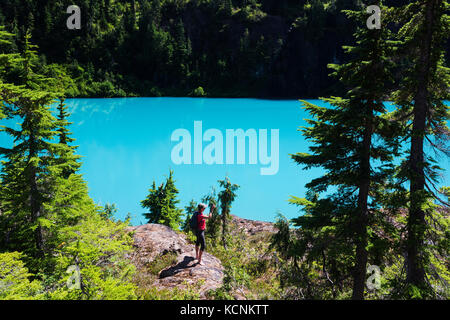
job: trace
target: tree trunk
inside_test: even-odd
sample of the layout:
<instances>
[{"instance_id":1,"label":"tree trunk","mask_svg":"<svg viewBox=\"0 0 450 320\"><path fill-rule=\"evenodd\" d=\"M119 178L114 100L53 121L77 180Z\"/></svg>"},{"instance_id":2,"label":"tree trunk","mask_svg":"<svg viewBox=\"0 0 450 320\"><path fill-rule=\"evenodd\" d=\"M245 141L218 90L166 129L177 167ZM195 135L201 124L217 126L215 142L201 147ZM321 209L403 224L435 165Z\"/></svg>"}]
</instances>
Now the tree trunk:
<instances>
[{"instance_id":1,"label":"tree trunk","mask_svg":"<svg viewBox=\"0 0 450 320\"><path fill-rule=\"evenodd\" d=\"M38 220L40 216L40 208L41 210L40 197L39 192L37 184L37 170L34 164L30 164L29 173L30 195L30 200L31 220L33 223L37 223L34 236L35 238L35 243L37 251L36 253L38 257L43 257L43 243L42 230ZM30 146L29 161L36 156L36 150L34 142L34 136L32 133L29 138L32 142Z\"/></svg>"},{"instance_id":2,"label":"tree trunk","mask_svg":"<svg viewBox=\"0 0 450 320\"><path fill-rule=\"evenodd\" d=\"M368 224L368 201L370 182L370 158L372 134L372 122L373 112L371 107L367 115L363 139L363 147L360 164L361 172L358 199L358 215L355 220L356 222L355 228L356 244L356 258L353 281L353 285L352 300L363 300L366 277L366 272L368 253L366 249L368 242L367 228Z\"/></svg>"},{"instance_id":3,"label":"tree trunk","mask_svg":"<svg viewBox=\"0 0 450 320\"><path fill-rule=\"evenodd\" d=\"M430 0L426 2L425 15L425 32L423 36L422 44L419 49L418 82L416 92L414 98L413 124L411 141L410 162L410 207L407 225L408 236L407 243L407 283L419 287L423 288L425 284L424 255L424 235L426 227L425 214L422 209L425 193L424 152L424 140L426 125L426 118L429 111L428 98L428 91L432 37L432 32L435 8L438 0Z\"/></svg>"},{"instance_id":4,"label":"tree trunk","mask_svg":"<svg viewBox=\"0 0 450 320\"><path fill-rule=\"evenodd\" d=\"M228 225L227 227L228 219L228 208L227 208L222 211L222 240L224 249L227 249L226 238L226 236L228 232Z\"/></svg>"},{"instance_id":5,"label":"tree trunk","mask_svg":"<svg viewBox=\"0 0 450 320\"><path fill-rule=\"evenodd\" d=\"M37 227L35 231L35 241L37 252L38 257L42 256L43 252L43 243L42 230L40 225L37 221L40 216L40 205L38 197L39 197L35 174L31 174L30 180L31 192L30 198L31 206L31 210L32 222L37 223ZM35 171L35 168L32 168L32 171Z\"/></svg>"}]
</instances>

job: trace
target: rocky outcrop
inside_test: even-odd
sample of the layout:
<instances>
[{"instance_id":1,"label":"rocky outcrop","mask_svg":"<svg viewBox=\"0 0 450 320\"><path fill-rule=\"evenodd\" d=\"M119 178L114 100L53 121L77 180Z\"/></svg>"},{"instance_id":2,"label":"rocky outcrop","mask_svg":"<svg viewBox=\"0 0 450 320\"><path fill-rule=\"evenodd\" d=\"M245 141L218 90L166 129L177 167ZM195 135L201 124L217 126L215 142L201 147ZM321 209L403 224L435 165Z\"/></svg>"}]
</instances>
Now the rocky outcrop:
<instances>
[{"instance_id":1,"label":"rocky outcrop","mask_svg":"<svg viewBox=\"0 0 450 320\"><path fill-rule=\"evenodd\" d=\"M150 286L160 289L184 289L191 287L198 291L201 299L206 299L208 291L221 287L224 276L224 269L219 259L205 251L202 259L203 265L198 265L195 259L195 247L186 238L185 234L177 232L166 226L158 224L146 224L128 228L128 232L132 232L134 240L134 249L130 257L137 268L139 277L148 282ZM257 240L259 236L270 234L277 231L273 223L245 219L232 215L231 223L235 226L231 229L235 231L241 230L246 237ZM236 296L236 300L244 298ZM262 259L269 259L265 255Z\"/></svg>"},{"instance_id":2,"label":"rocky outcrop","mask_svg":"<svg viewBox=\"0 0 450 320\"><path fill-rule=\"evenodd\" d=\"M195 255L195 247L188 242L184 234L177 232L166 226L158 224L147 224L134 227L129 227L129 231L133 232L134 242L134 250L130 258L136 266L141 277L146 276L150 278L154 278L153 270L149 270L149 266L166 256L170 255L174 258L171 264L160 270L152 285L160 289L172 289L176 288L183 289L190 285L197 287L201 298L205 299L208 291L216 289L221 286L224 275L223 271L224 269L219 259L206 252L205 251L202 258L203 266L194 261Z\"/></svg>"},{"instance_id":3,"label":"rocky outcrop","mask_svg":"<svg viewBox=\"0 0 450 320\"><path fill-rule=\"evenodd\" d=\"M262 233L273 233L277 232L277 230L273 223L269 222L260 221L241 218L231 214L231 222L239 229L245 232L246 235L253 236Z\"/></svg>"}]
</instances>

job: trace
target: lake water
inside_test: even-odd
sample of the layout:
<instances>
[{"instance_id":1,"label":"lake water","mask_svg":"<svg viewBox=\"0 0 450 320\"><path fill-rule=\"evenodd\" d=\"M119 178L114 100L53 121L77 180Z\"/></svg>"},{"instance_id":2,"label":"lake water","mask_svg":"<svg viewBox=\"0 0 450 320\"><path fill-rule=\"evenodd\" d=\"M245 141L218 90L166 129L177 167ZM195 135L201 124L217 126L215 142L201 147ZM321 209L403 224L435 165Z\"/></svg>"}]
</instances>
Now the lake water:
<instances>
[{"instance_id":1,"label":"lake water","mask_svg":"<svg viewBox=\"0 0 450 320\"><path fill-rule=\"evenodd\" d=\"M291 195L302 197L306 194L304 185L320 173L321 169L304 170L292 161L289 154L308 151L308 144L297 129L307 123L303 120L308 117L298 100L225 99L197 98L125 98L120 99L68 99L66 103L72 115L69 120L73 123L71 130L78 146L78 154L83 155L81 172L88 183L90 196L99 204L115 203L118 209L117 218L122 219L130 212L133 225L146 223L140 203L147 195L154 179L159 186L172 168L179 192L180 206L184 208L192 198L197 202L214 187L220 192L217 181L228 175L232 183L240 185L231 213L244 218L273 222L278 211L290 219L299 215L298 208L287 202ZM234 150L235 156L234 165L227 161L227 141L226 132L231 129L251 130L255 135L258 151L249 155L248 140L242 165L236 163L238 154L237 141ZM176 129L185 129L180 131L191 135L191 164L177 164L178 160L172 156L173 149L179 142L171 139ZM211 161L205 153L205 149L212 142L202 141L201 136L207 132L211 133L223 138L223 151L222 158L217 144L215 153L211 153L219 163L207 164ZM272 174L262 174L261 169L269 167L263 156L271 156L271 139L278 133L279 164L277 170L272 160ZM259 143L267 137L267 150ZM448 169L448 159L444 159L441 165ZM446 175L444 184L448 185L448 175ZM4 143L4 137L0 137L0 143ZM313 102L323 104L318 99ZM187 153L174 153L183 156ZM198 128L201 121L201 133Z\"/></svg>"},{"instance_id":2,"label":"lake water","mask_svg":"<svg viewBox=\"0 0 450 320\"><path fill-rule=\"evenodd\" d=\"M122 218L129 212L132 216L132 224L146 223L141 214L146 211L139 204L147 195L153 179L159 186L172 168L179 192L180 206L184 208L193 199L197 202L214 187L220 191L217 181L228 176L232 183L240 185L235 202L232 207L232 213L244 218L268 221L273 221L278 211L290 218L298 216L298 209L287 202L290 195L303 196L305 191L304 184L315 174L319 174L320 170L302 171L291 159L289 154L307 150L305 142L297 128L306 124L303 120L305 116L299 101L280 101L249 99L158 98L126 98L124 99L68 99L67 104L72 115L70 119L79 154L85 156L81 171L88 182L90 193L94 200L102 204L109 202L116 203L118 210L117 218ZM237 164L237 140L235 144L235 164L226 164L226 129L252 129L256 132L259 146L259 129L267 129L268 152L270 156L271 129L279 129L279 164L277 174L261 175L261 169L269 165L262 165L258 154L256 164L250 164L247 145L244 164ZM201 121L203 135L209 129L216 129L223 134L223 164L194 164L194 137L194 125L195 121ZM175 164L172 158L172 150L179 142L171 140L172 133L178 129L186 129L191 135L191 164ZM210 143L205 141L203 145L203 149Z\"/></svg>"}]
</instances>

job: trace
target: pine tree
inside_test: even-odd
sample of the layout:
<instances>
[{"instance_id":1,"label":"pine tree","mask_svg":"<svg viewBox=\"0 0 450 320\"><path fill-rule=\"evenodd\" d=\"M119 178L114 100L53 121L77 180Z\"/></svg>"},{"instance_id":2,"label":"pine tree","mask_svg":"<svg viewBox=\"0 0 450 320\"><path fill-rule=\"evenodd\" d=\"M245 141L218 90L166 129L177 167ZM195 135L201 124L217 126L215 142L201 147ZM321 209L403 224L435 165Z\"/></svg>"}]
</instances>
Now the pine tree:
<instances>
[{"instance_id":1,"label":"pine tree","mask_svg":"<svg viewBox=\"0 0 450 320\"><path fill-rule=\"evenodd\" d=\"M425 144L429 143L432 148L446 152L445 147L449 132L446 122L448 118L448 106L444 106L444 100L449 99L450 69L444 66L444 47L450 32L449 16L445 13L449 10L449 2L440 0L426 0L424 1L413 1L398 11L398 21L403 24L399 32L402 41L401 51L406 61L404 65L404 76L395 97L396 104L400 106L400 112L405 120L408 132L407 136L410 140L409 159L403 165L405 176L409 181L409 212L407 226L407 254L406 258L407 272L406 280L410 297L426 297L431 290L426 278L429 259L425 242L425 234L429 231L426 220L433 213L429 203L434 199L438 199L435 195L434 184L437 180L439 168L432 156L425 153Z\"/></svg>"},{"instance_id":2,"label":"pine tree","mask_svg":"<svg viewBox=\"0 0 450 320\"><path fill-rule=\"evenodd\" d=\"M173 177L173 171L171 170L165 184L164 191L164 203L162 207L161 216L165 223L173 229L179 229L180 223L181 225L182 209L177 208L177 206L180 201L176 198L179 192L175 185L175 181Z\"/></svg>"},{"instance_id":3,"label":"pine tree","mask_svg":"<svg viewBox=\"0 0 450 320\"><path fill-rule=\"evenodd\" d=\"M182 20L183 19L179 19L175 25L173 38L174 42L173 47L174 47L173 60L174 66L178 76L184 79L188 72L188 65L187 65L189 57L188 54L189 54L188 45L186 38L184 24Z\"/></svg>"},{"instance_id":4,"label":"pine tree","mask_svg":"<svg viewBox=\"0 0 450 320\"><path fill-rule=\"evenodd\" d=\"M67 126L73 123L68 122L67 119L69 115L67 111L67 107L64 102L65 100L64 98L60 98L60 102L57 107L58 113L57 117L59 122L58 134L59 138L59 143L68 145L67 144L74 141L75 140L69 137L70 133L69 128L68 130Z\"/></svg>"},{"instance_id":5,"label":"pine tree","mask_svg":"<svg viewBox=\"0 0 450 320\"><path fill-rule=\"evenodd\" d=\"M13 37L14 39L14 34L6 31L4 26L0 26L0 81L2 81L2 85L5 85L5 82L8 82L8 75L10 70L15 68L21 61L20 56L16 51L10 49L14 48Z\"/></svg>"},{"instance_id":6,"label":"pine tree","mask_svg":"<svg viewBox=\"0 0 450 320\"><path fill-rule=\"evenodd\" d=\"M116 214L118 210L115 204L106 203L103 210L100 214L100 215L106 219L114 220L114 215Z\"/></svg>"},{"instance_id":7,"label":"pine tree","mask_svg":"<svg viewBox=\"0 0 450 320\"><path fill-rule=\"evenodd\" d=\"M225 16L226 17L230 17L232 14L232 1L230 0L222 0L221 4L220 5L220 10Z\"/></svg>"},{"instance_id":8,"label":"pine tree","mask_svg":"<svg viewBox=\"0 0 450 320\"><path fill-rule=\"evenodd\" d=\"M78 160L81 158L80 156L75 154L77 146L72 146L68 144L76 140L71 137L71 133L68 128L72 123L67 120L70 115L67 111L67 107L64 102L65 102L65 98L63 97L59 99L59 103L57 107L57 119L56 123L57 129L56 129L59 141L58 150L57 149L58 156L54 160L56 165L60 166L61 173L63 177L68 178L71 174L76 173L79 169L81 165Z\"/></svg>"},{"instance_id":9,"label":"pine tree","mask_svg":"<svg viewBox=\"0 0 450 320\"><path fill-rule=\"evenodd\" d=\"M22 119L21 127L18 131L10 127L4 127L2 131L14 137L15 145L11 148L2 148L2 153L7 159L1 174L2 178L1 202L4 211L3 218L7 220L8 227L6 229L8 239L7 243L17 245L31 257L40 258L44 257L44 241L42 225L47 223L42 211L44 202L49 201L50 196L51 184L47 176L52 170L52 156L58 147L51 141L56 134L56 122L49 108L55 98L55 94L36 90L43 78L33 72L33 62L36 58L35 46L29 43L29 33L25 38L25 44L21 62L23 67L22 72L24 87L19 87L12 85L2 85L1 92L1 97L5 104L4 111L9 118L16 117Z\"/></svg>"},{"instance_id":10,"label":"pine tree","mask_svg":"<svg viewBox=\"0 0 450 320\"><path fill-rule=\"evenodd\" d=\"M392 172L392 168L389 164L398 152L399 146L397 138L387 135L392 129L386 116L386 109L383 102L388 90L388 85L392 78L392 63L390 59L392 43L388 41L390 34L388 28L370 30L364 25L368 15L363 11L345 11L348 16L356 19L360 25L355 33L356 43L354 47L344 47L351 58L350 62L342 65L329 65L335 70L334 74L349 90L344 98L334 97L321 100L330 103L331 107L322 107L303 101L304 106L315 119L307 121L312 126L302 129L306 138L313 141L314 146L310 147L311 153L299 153L292 156L297 163L305 165L306 169L313 167L322 167L327 172L321 177L313 180L306 185L311 193L309 199L292 198L291 202L304 207L311 215L295 219L296 225L308 228L316 228L328 226L337 228L337 224L345 224L352 232L350 244L355 247L353 278L353 299L363 299L366 277L366 269L368 258L369 231L372 223L369 213L377 211L380 205L374 195L379 187ZM320 200L313 194L327 191L330 186L336 186L339 191ZM379 166L374 166L374 161L382 162ZM335 236L340 237L336 230Z\"/></svg>"},{"instance_id":11,"label":"pine tree","mask_svg":"<svg viewBox=\"0 0 450 320\"><path fill-rule=\"evenodd\" d=\"M148 196L142 201L141 202L141 207L149 209L149 212L143 214L148 221L148 223L157 223L160 219L160 203L163 185L161 183L161 185L157 190L155 181L153 181L152 187L148 190L149 192Z\"/></svg>"},{"instance_id":12,"label":"pine tree","mask_svg":"<svg viewBox=\"0 0 450 320\"><path fill-rule=\"evenodd\" d=\"M179 201L177 198L178 190L175 185L175 182L173 178L173 171L171 170L165 183L161 184L157 189L155 181L153 182L152 187L149 191L149 195L141 203L142 207L151 210L143 215L148 219L148 223L157 223L166 225L174 229L178 229L182 221L182 210L177 207Z\"/></svg>"},{"instance_id":13,"label":"pine tree","mask_svg":"<svg viewBox=\"0 0 450 320\"><path fill-rule=\"evenodd\" d=\"M134 272L126 255L131 248L131 239L124 229L126 224L117 223L101 217L101 210L88 195L86 184L81 175L75 173L80 164L72 165L77 158L74 154L74 149L67 146L67 142L72 142L69 131L64 130L69 123L60 117L61 122L51 115L50 105L55 101L55 95L40 89L43 78L34 71L36 55L30 48L34 48L26 40L22 57L15 54L0 53L0 70L15 69L20 70L22 75L20 85L5 82L0 77L0 108L2 117L20 119L21 124L20 128L3 127L1 132L11 135L15 144L9 148L1 146L0 151L4 158L0 174L0 247L2 252L20 251L23 259L34 278L45 279L45 294L47 298L64 299L113 299L134 298L134 287L129 281ZM68 267L75 264L81 270L82 278L81 290L69 290L66 284ZM0 43L8 43L10 36L0 28ZM67 176L63 173L69 168L74 172ZM63 137L61 143L55 142L62 132ZM66 165L62 159L71 159Z\"/></svg>"},{"instance_id":14,"label":"pine tree","mask_svg":"<svg viewBox=\"0 0 450 320\"><path fill-rule=\"evenodd\" d=\"M205 234L216 244L218 239L221 223L222 222L221 217L219 213L217 205L219 201L218 197L216 195L215 190L213 187L209 195L204 196L201 200L203 203L207 203L210 208L214 205L214 209L211 213L211 217L207 221L207 228Z\"/></svg>"},{"instance_id":15,"label":"pine tree","mask_svg":"<svg viewBox=\"0 0 450 320\"><path fill-rule=\"evenodd\" d=\"M42 86L45 79L40 75L35 72L36 64L38 59L37 54L37 50L38 46L31 43L31 34L28 29L24 38L24 48L22 54L22 61L23 63L21 75L21 80L24 85L29 89L40 89Z\"/></svg>"},{"instance_id":16,"label":"pine tree","mask_svg":"<svg viewBox=\"0 0 450 320\"><path fill-rule=\"evenodd\" d=\"M227 248L227 244L226 238L228 234L228 228L230 217L231 204L234 202L239 185L231 183L228 177L223 180L219 180L219 185L224 189L218 193L218 197L220 204L221 209L222 231L222 241L224 248Z\"/></svg>"}]
</instances>

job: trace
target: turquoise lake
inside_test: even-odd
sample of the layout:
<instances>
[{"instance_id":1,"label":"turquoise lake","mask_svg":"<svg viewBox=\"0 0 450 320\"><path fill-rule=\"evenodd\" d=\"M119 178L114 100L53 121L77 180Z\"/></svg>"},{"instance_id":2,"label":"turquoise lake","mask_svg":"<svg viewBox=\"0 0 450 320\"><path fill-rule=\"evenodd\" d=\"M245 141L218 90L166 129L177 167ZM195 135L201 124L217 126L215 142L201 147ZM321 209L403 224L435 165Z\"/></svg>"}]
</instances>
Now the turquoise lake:
<instances>
[{"instance_id":1,"label":"turquoise lake","mask_svg":"<svg viewBox=\"0 0 450 320\"><path fill-rule=\"evenodd\" d=\"M141 215L147 210L140 207L140 201L146 197L154 179L159 186L172 168L179 193L180 207L185 207L191 200L200 201L201 197L209 193L213 187L220 191L217 181L228 176L232 182L240 185L235 202L232 207L232 213L244 218L268 221L273 221L278 211L290 218L298 216L298 209L287 202L290 195L303 196L305 191L304 185L314 174L319 175L320 170L304 171L291 160L289 154L307 150L307 146L297 127L307 124L302 120L305 116L299 101L280 101L249 99L156 98L125 98L123 99L68 99L67 103L73 124L71 129L79 147L78 153L84 157L81 171L88 182L90 194L95 201L103 205L108 202L117 204L118 210L117 217L121 219L131 212L133 225L147 222ZM270 149L270 129L279 129L279 164L278 173L271 175L261 175L261 168L266 166L259 164L249 164L247 140L245 164L226 164L225 157L226 129L254 129L258 134L260 129L268 129L268 144ZM216 129L223 133L224 157L224 164L194 164L194 121L202 121L203 134L209 129ZM185 129L192 134L192 164L174 164L171 157L172 149L179 143L171 140L172 133L178 129ZM203 141L203 148L209 143Z\"/></svg>"},{"instance_id":2,"label":"turquoise lake","mask_svg":"<svg viewBox=\"0 0 450 320\"><path fill-rule=\"evenodd\" d=\"M304 170L292 161L289 154L308 151L308 144L298 130L299 126L307 125L304 119L309 117L298 100L220 99L202 98L125 98L121 99L68 99L66 103L71 114L69 120L74 123L70 128L79 147L77 153L83 156L81 172L88 184L90 196L99 204L115 203L118 209L116 217L122 220L129 212L132 217L132 225L147 223L142 214L147 211L140 206L140 201L146 197L154 179L159 186L172 168L179 193L180 207L184 208L193 199L197 202L214 187L220 192L217 181L228 175L232 183L240 185L235 202L232 207L232 213L244 218L267 221L274 221L278 212L289 218L297 217L300 213L298 208L287 203L291 195L303 197L306 190L303 185L321 174L321 169ZM223 164L194 164L194 152L200 146L194 146L194 122L201 122L203 134L210 129L223 135ZM249 154L248 140L246 144L246 156L243 164L226 164L226 129L254 130L258 144L256 163L252 163ZM277 130L279 137L279 161L277 173L263 176L260 169L268 166L261 163L260 149L261 129L267 129L268 155L271 154L271 130ZM192 137L191 141L192 159L191 164L175 164L172 155L173 148L179 143L170 139L176 129L185 129ZM447 169L450 161L442 156L440 165ZM448 185L448 170L444 174L442 185ZM3 134L0 138L1 146L7 141ZM203 149L211 142L203 142ZM320 100L309 100L321 104Z\"/></svg>"}]
</instances>

